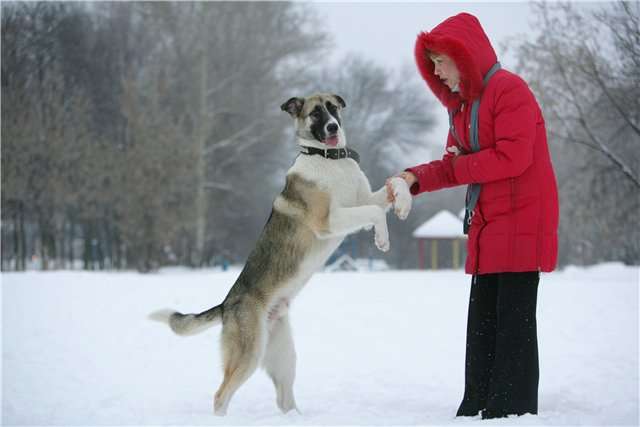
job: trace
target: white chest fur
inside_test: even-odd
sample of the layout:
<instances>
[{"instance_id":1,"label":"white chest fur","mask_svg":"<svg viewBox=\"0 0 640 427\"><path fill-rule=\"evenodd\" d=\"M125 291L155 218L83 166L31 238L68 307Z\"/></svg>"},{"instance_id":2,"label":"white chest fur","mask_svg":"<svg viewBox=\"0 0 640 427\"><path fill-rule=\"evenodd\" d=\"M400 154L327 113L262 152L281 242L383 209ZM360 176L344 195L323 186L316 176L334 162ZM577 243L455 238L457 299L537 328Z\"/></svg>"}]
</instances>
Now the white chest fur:
<instances>
[{"instance_id":1,"label":"white chest fur","mask_svg":"<svg viewBox=\"0 0 640 427\"><path fill-rule=\"evenodd\" d=\"M358 164L352 159L340 159L338 160L326 159L318 155L307 155L301 154L287 173L297 173L303 178L313 182L322 190L330 194L332 206L351 207L357 205L358 191L364 176Z\"/></svg>"},{"instance_id":2,"label":"white chest fur","mask_svg":"<svg viewBox=\"0 0 640 427\"><path fill-rule=\"evenodd\" d=\"M358 203L358 190L365 178L357 163L351 159L342 159L338 160L326 159L318 155L308 155L300 154L287 174L297 174L302 178L312 182L321 190L330 194L331 200L331 209L342 207L355 207ZM300 263L297 273L288 281L287 286L283 287L276 298L290 300L298 293L314 272L322 268L328 258L337 248L344 239L344 235L329 238L315 239L309 248L305 258Z\"/></svg>"}]
</instances>

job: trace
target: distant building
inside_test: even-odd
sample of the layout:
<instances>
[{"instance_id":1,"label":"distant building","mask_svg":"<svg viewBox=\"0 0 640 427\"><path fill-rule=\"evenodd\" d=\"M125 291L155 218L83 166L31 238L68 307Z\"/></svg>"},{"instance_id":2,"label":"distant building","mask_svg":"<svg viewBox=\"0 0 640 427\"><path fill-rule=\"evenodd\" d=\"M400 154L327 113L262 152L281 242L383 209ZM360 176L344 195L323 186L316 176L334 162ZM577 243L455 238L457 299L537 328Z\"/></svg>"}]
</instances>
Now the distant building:
<instances>
[{"instance_id":1,"label":"distant building","mask_svg":"<svg viewBox=\"0 0 640 427\"><path fill-rule=\"evenodd\" d=\"M418 257L420 269L425 269L428 260L431 269L446 268L459 269L462 265L462 261L464 258L466 235L463 234L463 221L448 210L442 210L417 228L411 235L418 240Z\"/></svg>"}]
</instances>

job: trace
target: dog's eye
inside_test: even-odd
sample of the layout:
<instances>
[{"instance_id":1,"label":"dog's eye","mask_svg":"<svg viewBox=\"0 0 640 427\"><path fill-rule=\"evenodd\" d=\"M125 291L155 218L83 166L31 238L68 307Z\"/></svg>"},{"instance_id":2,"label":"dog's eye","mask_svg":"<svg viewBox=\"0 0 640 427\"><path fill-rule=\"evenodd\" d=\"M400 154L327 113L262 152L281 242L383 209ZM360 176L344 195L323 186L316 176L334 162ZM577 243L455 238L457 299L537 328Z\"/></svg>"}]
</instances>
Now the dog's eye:
<instances>
[{"instance_id":1,"label":"dog's eye","mask_svg":"<svg viewBox=\"0 0 640 427\"><path fill-rule=\"evenodd\" d=\"M310 113L310 117L314 119L318 119L320 116L320 112L316 110L314 110Z\"/></svg>"}]
</instances>

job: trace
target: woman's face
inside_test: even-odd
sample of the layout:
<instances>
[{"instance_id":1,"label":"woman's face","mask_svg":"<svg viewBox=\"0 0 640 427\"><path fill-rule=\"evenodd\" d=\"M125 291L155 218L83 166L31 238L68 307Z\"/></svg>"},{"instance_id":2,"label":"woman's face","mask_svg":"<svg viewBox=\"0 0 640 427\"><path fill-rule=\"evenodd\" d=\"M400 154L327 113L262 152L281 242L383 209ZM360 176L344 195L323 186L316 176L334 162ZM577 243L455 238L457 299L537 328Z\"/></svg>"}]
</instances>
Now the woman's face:
<instances>
[{"instance_id":1,"label":"woman's face","mask_svg":"<svg viewBox=\"0 0 640 427\"><path fill-rule=\"evenodd\" d=\"M450 89L454 89L458 84L460 80L460 74L453 60L446 55L437 53L431 53L430 57L434 64L434 74L440 78Z\"/></svg>"}]
</instances>

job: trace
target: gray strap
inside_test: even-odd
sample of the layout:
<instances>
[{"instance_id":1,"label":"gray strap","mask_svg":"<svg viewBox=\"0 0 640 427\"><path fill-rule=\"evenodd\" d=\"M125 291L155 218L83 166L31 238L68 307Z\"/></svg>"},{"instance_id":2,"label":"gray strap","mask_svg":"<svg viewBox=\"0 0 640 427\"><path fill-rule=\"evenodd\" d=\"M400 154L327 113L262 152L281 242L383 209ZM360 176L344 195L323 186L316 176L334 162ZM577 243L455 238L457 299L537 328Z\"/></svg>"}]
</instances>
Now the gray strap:
<instances>
[{"instance_id":1,"label":"gray strap","mask_svg":"<svg viewBox=\"0 0 640 427\"><path fill-rule=\"evenodd\" d=\"M470 139L472 151L475 152L479 151L480 148L478 138L478 112L480 101L480 97L479 97L473 101L471 109L471 122ZM501 67L499 62L498 62L492 66L492 67L485 76L483 80L483 86L487 86L486 85L490 79Z\"/></svg>"},{"instance_id":2,"label":"gray strap","mask_svg":"<svg viewBox=\"0 0 640 427\"><path fill-rule=\"evenodd\" d=\"M463 225L463 230L464 234L468 234L468 230L473 216L473 212L478 201L481 188L480 184L475 183L468 185L467 190L465 208L465 217ZM479 97L473 101L471 109L470 141L472 152L476 152L480 150L480 146L478 138L478 113L480 102L480 97ZM500 63L498 62L492 66L483 79L483 86L486 86L491 77L501 68ZM450 115L450 124L453 129L452 115ZM454 137L456 137L454 132Z\"/></svg>"},{"instance_id":3,"label":"gray strap","mask_svg":"<svg viewBox=\"0 0 640 427\"><path fill-rule=\"evenodd\" d=\"M468 234L468 230L472 219L474 210L480 195L481 185L476 183L468 184L465 202L465 216L463 228L464 234ZM480 150L480 147L478 137L478 111L480 98L478 98L472 102L471 113L470 141L472 152L476 152Z\"/></svg>"}]
</instances>

